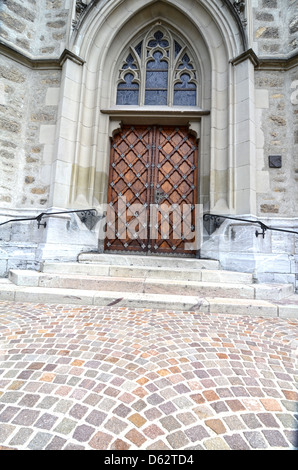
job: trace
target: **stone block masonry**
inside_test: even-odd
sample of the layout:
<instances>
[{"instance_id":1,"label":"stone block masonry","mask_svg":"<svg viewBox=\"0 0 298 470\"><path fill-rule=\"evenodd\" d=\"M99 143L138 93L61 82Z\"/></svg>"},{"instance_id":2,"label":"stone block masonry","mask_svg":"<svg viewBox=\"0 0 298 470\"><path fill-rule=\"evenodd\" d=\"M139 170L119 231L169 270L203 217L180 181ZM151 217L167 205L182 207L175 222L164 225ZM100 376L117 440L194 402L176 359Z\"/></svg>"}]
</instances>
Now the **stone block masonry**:
<instances>
[{"instance_id":1,"label":"stone block masonry","mask_svg":"<svg viewBox=\"0 0 298 470\"><path fill-rule=\"evenodd\" d=\"M290 1L286 6L284 0L253 0L254 22L254 37L255 47L259 56L272 56L285 55L296 50L298 45L297 41L298 21L297 8L298 4L297 0Z\"/></svg>"},{"instance_id":2,"label":"stone block masonry","mask_svg":"<svg viewBox=\"0 0 298 470\"><path fill-rule=\"evenodd\" d=\"M0 75L1 79L0 92L0 127L1 131L0 148L1 159L0 164L0 199L2 207L27 208L33 208L43 207L47 204L50 181L53 145L47 146L40 142L40 136L41 126L50 125L55 126L57 115L57 102L47 98L49 90L54 89L56 94L60 84L60 71L54 70L32 70L3 57L0 61Z\"/></svg>"},{"instance_id":3,"label":"stone block masonry","mask_svg":"<svg viewBox=\"0 0 298 470\"><path fill-rule=\"evenodd\" d=\"M257 210L259 216L269 215L295 217L298 209L298 198L296 193L297 167L297 144L295 144L295 131L297 127L297 106L293 105L290 100L292 79L295 75L295 71L286 71L282 74L278 70L272 71L258 70L256 74L256 89L266 94L268 98L268 103L262 107L262 104L258 103L258 114L260 111L260 126L257 130L257 148L258 153L257 168L261 175L257 199ZM269 155L280 155L282 160L281 168L270 168L269 161Z\"/></svg>"},{"instance_id":4,"label":"stone block masonry","mask_svg":"<svg viewBox=\"0 0 298 470\"><path fill-rule=\"evenodd\" d=\"M69 10L65 10L65 4L68 4L67 0L61 0L57 1L53 0L5 0L0 7L0 37L23 52L28 53L34 56L59 56L66 39L66 29L68 21Z\"/></svg>"},{"instance_id":5,"label":"stone block masonry","mask_svg":"<svg viewBox=\"0 0 298 470\"><path fill-rule=\"evenodd\" d=\"M298 45L298 4L297 0L294 0L290 6L290 7L288 11L288 21L289 35L288 46L290 51L297 51Z\"/></svg>"},{"instance_id":6,"label":"stone block masonry","mask_svg":"<svg viewBox=\"0 0 298 470\"><path fill-rule=\"evenodd\" d=\"M27 98L24 91L27 87L27 80L26 71L19 67L13 63L1 58L0 61L1 93L0 98L0 128L1 132L0 147L0 153L1 157L0 164L0 197L1 205L6 207L17 202L15 189L18 187L18 175L24 163L23 141L26 132L26 128L24 110L27 104Z\"/></svg>"},{"instance_id":7,"label":"stone block masonry","mask_svg":"<svg viewBox=\"0 0 298 470\"><path fill-rule=\"evenodd\" d=\"M23 50L28 52L32 51L32 43L36 35L36 31L37 9L35 0L19 2L18 0L7 0L0 8L0 20L1 24L0 33L0 37L12 43Z\"/></svg>"}]
</instances>

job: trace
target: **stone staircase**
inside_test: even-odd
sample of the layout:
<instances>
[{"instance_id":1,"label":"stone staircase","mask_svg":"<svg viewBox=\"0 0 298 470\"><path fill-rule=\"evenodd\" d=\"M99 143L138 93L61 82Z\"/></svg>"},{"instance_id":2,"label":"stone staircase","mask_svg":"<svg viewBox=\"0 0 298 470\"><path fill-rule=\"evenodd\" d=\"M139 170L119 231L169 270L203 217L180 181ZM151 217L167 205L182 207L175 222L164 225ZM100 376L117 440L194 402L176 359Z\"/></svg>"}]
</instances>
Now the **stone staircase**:
<instances>
[{"instance_id":1,"label":"stone staircase","mask_svg":"<svg viewBox=\"0 0 298 470\"><path fill-rule=\"evenodd\" d=\"M45 263L41 272L26 270L11 270L8 279L2 279L0 283L0 300L11 300L21 302L29 302L55 304L70 304L123 307L195 311L210 313L238 314L283 317L287 318L298 317L298 295L294 294L294 287L289 284L263 284L253 283L253 274L227 271L221 271L218 261L210 260L133 255L93 254L80 255L79 262L74 263L68 262Z\"/></svg>"}]
</instances>

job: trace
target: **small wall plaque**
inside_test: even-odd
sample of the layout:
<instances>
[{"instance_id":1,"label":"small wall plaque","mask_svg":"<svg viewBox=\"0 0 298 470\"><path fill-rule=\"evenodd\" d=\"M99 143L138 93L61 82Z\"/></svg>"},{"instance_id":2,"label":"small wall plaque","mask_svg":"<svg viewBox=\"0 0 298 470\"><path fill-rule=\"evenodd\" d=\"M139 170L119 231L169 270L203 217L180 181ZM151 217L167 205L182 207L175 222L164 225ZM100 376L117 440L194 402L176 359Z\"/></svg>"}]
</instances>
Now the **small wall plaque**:
<instances>
[{"instance_id":1,"label":"small wall plaque","mask_svg":"<svg viewBox=\"0 0 298 470\"><path fill-rule=\"evenodd\" d=\"M269 167L272 168L281 168L282 166L282 156L280 155L270 155L269 158Z\"/></svg>"}]
</instances>

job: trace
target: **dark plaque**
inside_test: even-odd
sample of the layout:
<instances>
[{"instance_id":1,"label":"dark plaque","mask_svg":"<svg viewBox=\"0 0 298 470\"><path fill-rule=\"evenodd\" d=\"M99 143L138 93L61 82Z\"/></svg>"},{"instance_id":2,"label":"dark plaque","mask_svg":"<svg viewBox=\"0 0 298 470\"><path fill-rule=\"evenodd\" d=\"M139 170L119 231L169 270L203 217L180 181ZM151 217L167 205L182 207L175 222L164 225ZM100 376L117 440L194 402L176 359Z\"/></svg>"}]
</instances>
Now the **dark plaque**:
<instances>
[{"instance_id":1,"label":"dark plaque","mask_svg":"<svg viewBox=\"0 0 298 470\"><path fill-rule=\"evenodd\" d=\"M269 167L272 168L281 168L282 166L282 156L280 155L270 155L269 158Z\"/></svg>"}]
</instances>

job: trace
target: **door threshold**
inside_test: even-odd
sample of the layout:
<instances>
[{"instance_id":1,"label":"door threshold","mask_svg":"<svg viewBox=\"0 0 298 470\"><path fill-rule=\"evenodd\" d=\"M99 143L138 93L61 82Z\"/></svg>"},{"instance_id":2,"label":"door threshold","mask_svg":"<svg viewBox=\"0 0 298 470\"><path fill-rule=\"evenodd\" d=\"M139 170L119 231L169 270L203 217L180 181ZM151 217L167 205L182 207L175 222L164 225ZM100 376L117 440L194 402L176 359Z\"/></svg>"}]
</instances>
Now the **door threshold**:
<instances>
[{"instance_id":1,"label":"door threshold","mask_svg":"<svg viewBox=\"0 0 298 470\"><path fill-rule=\"evenodd\" d=\"M150 257L171 258L175 258L175 259L179 258L186 259L184 258L193 259L200 259L195 255L179 253L175 254L176 253L164 253L142 252L126 251L128 252L121 251L112 250L108 251L104 251L103 254L106 255L110 255L129 256Z\"/></svg>"}]
</instances>

